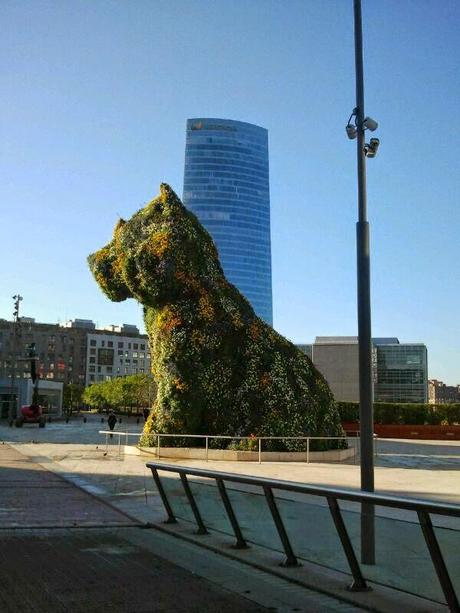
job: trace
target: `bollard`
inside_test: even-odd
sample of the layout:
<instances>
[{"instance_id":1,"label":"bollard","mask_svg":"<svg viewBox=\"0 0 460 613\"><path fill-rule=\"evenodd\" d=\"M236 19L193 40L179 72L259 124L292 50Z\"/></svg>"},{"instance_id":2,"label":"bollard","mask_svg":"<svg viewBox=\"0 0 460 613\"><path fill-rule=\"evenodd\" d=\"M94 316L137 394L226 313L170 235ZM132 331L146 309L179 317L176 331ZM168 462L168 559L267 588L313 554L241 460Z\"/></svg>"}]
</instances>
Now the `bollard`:
<instances>
[{"instance_id":1,"label":"bollard","mask_svg":"<svg viewBox=\"0 0 460 613\"><path fill-rule=\"evenodd\" d=\"M83 419L83 423L87 423L87 418L86 415Z\"/></svg>"},{"instance_id":2,"label":"bollard","mask_svg":"<svg viewBox=\"0 0 460 613\"><path fill-rule=\"evenodd\" d=\"M104 423L104 417L101 417L101 421L100 419L101 423Z\"/></svg>"},{"instance_id":3,"label":"bollard","mask_svg":"<svg viewBox=\"0 0 460 613\"><path fill-rule=\"evenodd\" d=\"M52 420L50 415L48 418L48 423L51 423Z\"/></svg>"},{"instance_id":4,"label":"bollard","mask_svg":"<svg viewBox=\"0 0 460 613\"><path fill-rule=\"evenodd\" d=\"M69 422L69 417L66 417L65 422L67 425Z\"/></svg>"},{"instance_id":5,"label":"bollard","mask_svg":"<svg viewBox=\"0 0 460 613\"><path fill-rule=\"evenodd\" d=\"M14 423L13 419L12 421L11 419L9 422L9 427L12 427Z\"/></svg>"},{"instance_id":6,"label":"bollard","mask_svg":"<svg viewBox=\"0 0 460 613\"><path fill-rule=\"evenodd\" d=\"M141 423L140 422L139 416L136 421L137 424Z\"/></svg>"},{"instance_id":7,"label":"bollard","mask_svg":"<svg viewBox=\"0 0 460 613\"><path fill-rule=\"evenodd\" d=\"M122 423L122 419L120 418L119 417L118 423L122 424L120 423Z\"/></svg>"}]
</instances>

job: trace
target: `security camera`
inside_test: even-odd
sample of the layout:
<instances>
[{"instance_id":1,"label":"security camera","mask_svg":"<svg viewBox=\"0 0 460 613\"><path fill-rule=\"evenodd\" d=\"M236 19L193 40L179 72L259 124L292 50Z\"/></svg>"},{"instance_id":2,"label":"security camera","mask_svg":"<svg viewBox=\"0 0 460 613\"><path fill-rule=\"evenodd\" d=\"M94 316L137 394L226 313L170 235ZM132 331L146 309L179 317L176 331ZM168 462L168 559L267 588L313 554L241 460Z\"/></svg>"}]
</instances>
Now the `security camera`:
<instances>
[{"instance_id":1,"label":"security camera","mask_svg":"<svg viewBox=\"0 0 460 613\"><path fill-rule=\"evenodd\" d=\"M364 129L368 129L371 131L375 131L378 127L378 122L373 119L369 117L366 117L363 122L363 125Z\"/></svg>"},{"instance_id":2,"label":"security camera","mask_svg":"<svg viewBox=\"0 0 460 613\"><path fill-rule=\"evenodd\" d=\"M369 144L365 144L365 155L370 158L374 158L376 156L379 146L380 142L378 138L371 138Z\"/></svg>"},{"instance_id":3,"label":"security camera","mask_svg":"<svg viewBox=\"0 0 460 613\"><path fill-rule=\"evenodd\" d=\"M357 130L355 126L349 123L346 127L346 132L349 139L352 140L356 138L357 134Z\"/></svg>"}]
</instances>

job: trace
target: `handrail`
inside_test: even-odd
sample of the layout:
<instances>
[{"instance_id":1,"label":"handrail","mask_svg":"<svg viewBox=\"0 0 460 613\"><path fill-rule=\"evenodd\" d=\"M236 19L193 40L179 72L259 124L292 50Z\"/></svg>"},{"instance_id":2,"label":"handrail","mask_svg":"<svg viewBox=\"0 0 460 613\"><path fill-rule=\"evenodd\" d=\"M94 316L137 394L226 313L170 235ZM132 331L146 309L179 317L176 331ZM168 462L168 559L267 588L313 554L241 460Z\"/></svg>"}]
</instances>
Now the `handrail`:
<instances>
[{"instance_id":1,"label":"handrail","mask_svg":"<svg viewBox=\"0 0 460 613\"><path fill-rule=\"evenodd\" d=\"M129 436L135 436L139 438L143 436L148 436L156 439L157 457L160 457L160 442L161 438L182 438L205 439L205 445L206 461L208 461L209 449L209 440L219 439L232 440L248 440L253 442L257 442L258 462L262 464L262 441L267 440L295 440L306 441L306 448L305 452L307 456L306 460L308 464L310 460L310 440L343 440L348 441L350 437L346 436L333 437L325 436L253 436L194 434L153 433L146 435L143 432L139 433L125 432L113 430L100 430L99 434L106 434L106 452L108 448L108 436L118 435L118 443L119 453L121 453L121 437L125 436L127 441ZM353 437L353 444L358 453L359 437ZM374 434L375 448L375 456L378 452L377 447L377 436Z\"/></svg>"},{"instance_id":2,"label":"handrail","mask_svg":"<svg viewBox=\"0 0 460 613\"><path fill-rule=\"evenodd\" d=\"M149 462L145 465L150 468L168 517L167 523L176 523L177 521L169 499L163 487L158 471L165 471L179 474L185 492L201 534L208 532L188 482L186 475L215 479L226 511L237 540L236 546L240 548L247 546L242 531L225 490L225 481L261 487L263 491L286 556L285 567L297 566L298 562L282 519L277 507L273 489L318 496L326 498L330 512L353 578L353 582L349 589L360 591L369 589L365 580L342 516L338 501L342 500L407 510L416 512L421 529L440 584L450 611L460 612L460 605L447 569L431 520L430 514L448 516L460 518L460 506L447 503L437 503L427 500L404 498L360 491L351 491L337 488L307 485L262 477L256 477L212 470L193 468L157 462Z\"/></svg>"},{"instance_id":3,"label":"handrail","mask_svg":"<svg viewBox=\"0 0 460 613\"><path fill-rule=\"evenodd\" d=\"M262 441L268 440L273 441L279 440L280 441L288 440L293 441L307 441L307 447L305 451L307 455L307 464L310 464L310 440L317 440L349 440L349 436L242 436L231 436L227 434L175 434L156 432L146 435L142 432L122 432L118 430L99 430L99 434L105 434L105 450L108 451L109 441L109 434L112 439L114 433L118 438L118 455L121 455L121 437L125 435L127 444L129 436L137 436L139 439L142 436L149 436L156 439L157 458L160 458L161 449L160 438L192 438L205 439L205 449L206 461L208 461L209 453L209 439L241 440L257 442L258 463L262 465ZM358 452L359 441L359 437L352 438L355 449L355 457ZM377 437L374 433L374 452L377 457L378 453L377 444Z\"/></svg>"}]
</instances>

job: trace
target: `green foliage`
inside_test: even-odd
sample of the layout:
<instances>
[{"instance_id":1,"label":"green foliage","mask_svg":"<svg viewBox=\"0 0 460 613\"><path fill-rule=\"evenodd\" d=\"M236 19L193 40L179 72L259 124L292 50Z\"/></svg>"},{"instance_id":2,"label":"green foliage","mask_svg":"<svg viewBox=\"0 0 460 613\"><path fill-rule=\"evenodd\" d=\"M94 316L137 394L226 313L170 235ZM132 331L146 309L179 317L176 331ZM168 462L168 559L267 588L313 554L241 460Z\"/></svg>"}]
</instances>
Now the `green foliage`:
<instances>
[{"instance_id":1,"label":"green foliage","mask_svg":"<svg viewBox=\"0 0 460 613\"><path fill-rule=\"evenodd\" d=\"M85 389L83 393L83 402L88 405L99 410L103 410L109 408L115 409L119 412L130 410L134 408L141 408L149 406L156 395L156 386L151 375L143 374L137 374L93 384Z\"/></svg>"},{"instance_id":2,"label":"green foliage","mask_svg":"<svg viewBox=\"0 0 460 613\"><path fill-rule=\"evenodd\" d=\"M460 404L456 403L448 404L393 403L380 403L378 402L374 404L374 422L378 424L437 425L445 425L460 424ZM359 421L359 404L351 402L338 402L337 405L342 421L347 422Z\"/></svg>"},{"instance_id":3,"label":"green foliage","mask_svg":"<svg viewBox=\"0 0 460 613\"><path fill-rule=\"evenodd\" d=\"M63 391L63 406L67 408L77 407L81 404L84 387L80 385L74 383L64 384Z\"/></svg>"},{"instance_id":4,"label":"green foliage","mask_svg":"<svg viewBox=\"0 0 460 613\"><path fill-rule=\"evenodd\" d=\"M263 436L339 436L343 434L333 396L324 378L305 355L256 316L250 304L224 276L213 240L194 215L186 209L168 185L161 184L160 195L126 222L122 220L116 225L112 241L88 258L90 269L104 293L113 301L133 297L143 305L145 323L150 341L153 374L158 386L157 398L145 427L145 440L150 442L148 435L157 432L248 436L252 434ZM267 449L303 450L306 444L290 441L267 444Z\"/></svg>"}]
</instances>

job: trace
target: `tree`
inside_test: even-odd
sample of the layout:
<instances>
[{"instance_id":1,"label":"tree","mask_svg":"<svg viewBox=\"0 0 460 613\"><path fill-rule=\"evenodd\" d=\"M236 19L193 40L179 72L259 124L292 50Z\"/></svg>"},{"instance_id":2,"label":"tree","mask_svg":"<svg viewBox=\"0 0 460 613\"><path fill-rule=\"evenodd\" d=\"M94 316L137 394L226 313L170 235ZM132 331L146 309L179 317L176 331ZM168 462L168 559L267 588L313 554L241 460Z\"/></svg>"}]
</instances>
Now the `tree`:
<instances>
[{"instance_id":1,"label":"tree","mask_svg":"<svg viewBox=\"0 0 460 613\"><path fill-rule=\"evenodd\" d=\"M109 407L121 411L130 411L150 406L155 399L156 395L156 387L151 374L139 374L129 376L116 378L108 381L93 384L85 389L83 396L83 401L90 406L100 410Z\"/></svg>"},{"instance_id":2,"label":"tree","mask_svg":"<svg viewBox=\"0 0 460 613\"><path fill-rule=\"evenodd\" d=\"M84 390L84 386L74 383L64 384L63 393L63 403L64 407L71 409L76 406L78 407L81 403Z\"/></svg>"}]
</instances>

